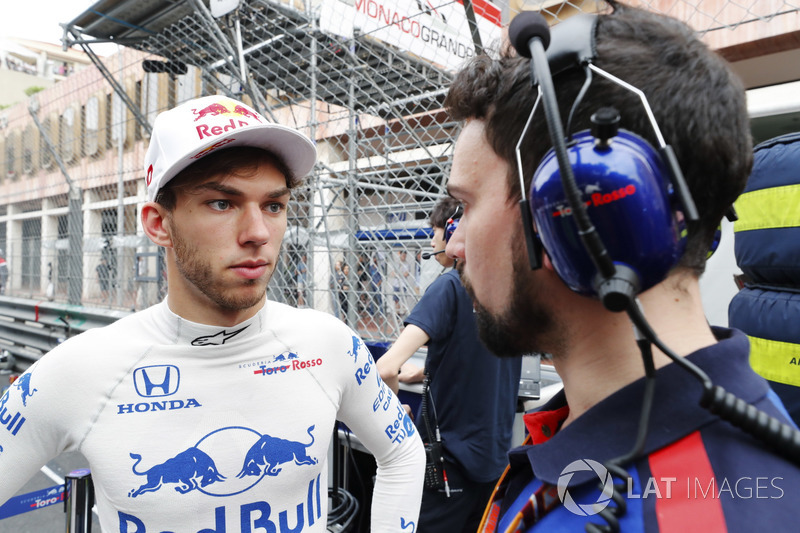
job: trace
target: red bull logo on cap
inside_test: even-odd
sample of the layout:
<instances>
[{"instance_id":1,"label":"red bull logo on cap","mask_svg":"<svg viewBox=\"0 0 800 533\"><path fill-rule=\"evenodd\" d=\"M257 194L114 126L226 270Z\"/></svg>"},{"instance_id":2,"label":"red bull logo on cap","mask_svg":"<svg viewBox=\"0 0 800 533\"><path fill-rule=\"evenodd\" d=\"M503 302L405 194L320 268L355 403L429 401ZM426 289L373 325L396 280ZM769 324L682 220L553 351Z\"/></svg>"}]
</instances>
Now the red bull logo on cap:
<instances>
[{"instance_id":1,"label":"red bull logo on cap","mask_svg":"<svg viewBox=\"0 0 800 533\"><path fill-rule=\"evenodd\" d=\"M253 125L253 121L263 123L262 117L254 111L243 105L232 101L223 102L215 102L199 109L191 109L195 117L194 122L204 119L211 119L196 125L195 129L199 140L216 137L237 129ZM212 145L194 155L191 159L198 159L208 154L218 148L233 141L232 138ZM222 119L214 117L223 117Z\"/></svg>"},{"instance_id":2,"label":"red bull logo on cap","mask_svg":"<svg viewBox=\"0 0 800 533\"><path fill-rule=\"evenodd\" d=\"M231 102L232 108L222 103L216 102L200 109L192 109L193 114L196 115L195 122L201 119L209 116L228 115L237 115L257 120L258 122L262 122L261 118L258 114L242 105Z\"/></svg>"}]
</instances>

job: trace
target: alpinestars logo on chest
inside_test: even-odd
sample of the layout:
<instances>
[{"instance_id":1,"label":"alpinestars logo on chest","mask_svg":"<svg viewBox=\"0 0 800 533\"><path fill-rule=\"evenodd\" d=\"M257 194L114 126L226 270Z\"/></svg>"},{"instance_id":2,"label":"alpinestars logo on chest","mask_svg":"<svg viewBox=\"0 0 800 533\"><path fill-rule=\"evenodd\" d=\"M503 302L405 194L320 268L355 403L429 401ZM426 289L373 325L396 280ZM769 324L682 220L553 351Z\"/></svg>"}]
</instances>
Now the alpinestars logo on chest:
<instances>
[{"instance_id":1,"label":"alpinestars logo on chest","mask_svg":"<svg viewBox=\"0 0 800 533\"><path fill-rule=\"evenodd\" d=\"M249 327L250 326L246 326L236 331L228 332L224 330L212 335L198 337L191 342L191 346L198 346L221 345L230 339L234 337Z\"/></svg>"}]
</instances>

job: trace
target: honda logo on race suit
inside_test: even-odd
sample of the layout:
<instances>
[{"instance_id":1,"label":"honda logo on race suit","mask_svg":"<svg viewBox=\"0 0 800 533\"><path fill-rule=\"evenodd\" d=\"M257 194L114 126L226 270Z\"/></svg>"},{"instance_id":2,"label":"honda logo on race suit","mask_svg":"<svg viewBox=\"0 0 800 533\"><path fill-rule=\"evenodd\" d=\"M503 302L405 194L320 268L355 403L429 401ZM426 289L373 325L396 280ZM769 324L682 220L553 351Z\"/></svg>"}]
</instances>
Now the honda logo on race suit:
<instances>
[{"instance_id":1,"label":"honda logo on race suit","mask_svg":"<svg viewBox=\"0 0 800 533\"><path fill-rule=\"evenodd\" d=\"M177 366L171 365L152 365L154 366L141 367L134 370L134 384L137 394L142 397L148 398L170 396L174 394L178 391L180 380L180 372Z\"/></svg>"}]
</instances>

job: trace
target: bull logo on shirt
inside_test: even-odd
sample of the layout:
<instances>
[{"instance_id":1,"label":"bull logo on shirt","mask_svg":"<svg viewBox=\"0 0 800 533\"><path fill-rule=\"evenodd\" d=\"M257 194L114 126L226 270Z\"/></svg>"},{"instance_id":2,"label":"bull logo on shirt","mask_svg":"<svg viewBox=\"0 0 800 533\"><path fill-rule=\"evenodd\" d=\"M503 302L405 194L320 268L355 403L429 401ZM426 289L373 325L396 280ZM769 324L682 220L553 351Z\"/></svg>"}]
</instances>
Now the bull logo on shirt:
<instances>
[{"instance_id":1,"label":"bull logo on shirt","mask_svg":"<svg viewBox=\"0 0 800 533\"><path fill-rule=\"evenodd\" d=\"M289 465L317 465L319 460L308 455L307 450L315 441L313 433L313 425L306 430L311 440L307 443L274 437L245 427L225 427L209 433L192 446L148 468L141 468L149 462L136 452L129 454L134 463L131 469L134 475L146 478L143 483L129 491L128 496L134 498L171 486L177 493L184 494L196 491L213 496L224 496L241 493L255 486L266 476L277 476Z\"/></svg>"},{"instance_id":2,"label":"bull logo on shirt","mask_svg":"<svg viewBox=\"0 0 800 533\"><path fill-rule=\"evenodd\" d=\"M190 491L226 479L219 472L213 460L205 452L193 447L184 451L160 464L154 466L143 472L139 472L135 469L142 459L141 455L132 453L129 456L136 461L132 467L133 473L140 476L146 476L147 481L137 489L130 492L129 496L134 498L146 492L153 492L159 490L165 482L176 484L175 490L182 494Z\"/></svg>"},{"instance_id":3,"label":"bull logo on shirt","mask_svg":"<svg viewBox=\"0 0 800 533\"><path fill-rule=\"evenodd\" d=\"M31 373L25 373L18 379L14 383L0 398L0 429L4 429L10 432L12 436L16 436L19 432L26 420L23 411L12 410L7 404L11 396L12 391L19 389L23 406L27 406L27 399L35 393L37 389L31 389L30 384Z\"/></svg>"},{"instance_id":4,"label":"bull logo on shirt","mask_svg":"<svg viewBox=\"0 0 800 533\"><path fill-rule=\"evenodd\" d=\"M290 352L285 352L274 357L272 362L279 362L299 359L298 353Z\"/></svg>"},{"instance_id":5,"label":"bull logo on shirt","mask_svg":"<svg viewBox=\"0 0 800 533\"><path fill-rule=\"evenodd\" d=\"M19 389L21 393L21 398L24 406L27 406L27 399L32 396L38 390L30 388L31 373L25 373L17 379L12 386L12 388L15 387Z\"/></svg>"},{"instance_id":6,"label":"bull logo on shirt","mask_svg":"<svg viewBox=\"0 0 800 533\"><path fill-rule=\"evenodd\" d=\"M312 440L307 444L273 437L269 435L262 435L247 453L243 466L237 477L242 478L246 476L260 476L264 475L275 476L281 471L279 465L293 461L297 465L317 465L317 459L308 456L306 451L314 442L313 430L315 426L311 425L307 431Z\"/></svg>"},{"instance_id":7,"label":"bull logo on shirt","mask_svg":"<svg viewBox=\"0 0 800 533\"><path fill-rule=\"evenodd\" d=\"M354 335L352 338L352 350L348 350L347 354L354 358L354 362L358 362L358 353L360 349L363 345L363 343L359 337Z\"/></svg>"}]
</instances>

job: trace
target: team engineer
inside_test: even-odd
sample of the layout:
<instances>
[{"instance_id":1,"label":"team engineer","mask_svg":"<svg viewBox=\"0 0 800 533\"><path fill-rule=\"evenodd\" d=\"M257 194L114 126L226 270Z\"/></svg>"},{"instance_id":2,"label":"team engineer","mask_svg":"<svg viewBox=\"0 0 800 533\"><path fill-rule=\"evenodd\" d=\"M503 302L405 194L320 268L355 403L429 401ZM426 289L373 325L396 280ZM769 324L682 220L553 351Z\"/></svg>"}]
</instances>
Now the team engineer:
<instances>
[{"instance_id":1,"label":"team engineer","mask_svg":"<svg viewBox=\"0 0 800 533\"><path fill-rule=\"evenodd\" d=\"M703 391L700 381L654 346L655 393L642 449L623 464L625 476L608 478L606 464L633 451L639 429L645 370L631 321L625 313L608 312L598 299L571 290L552 257L569 242L545 243L541 269L531 269L519 203L521 196L515 149L538 93L531 83L530 61L511 52L497 59L479 55L456 75L445 102L451 117L462 122L447 190L465 206L461 222L447 246L447 254L457 258L463 281L475 300L482 340L496 354L515 355L535 351L551 354L565 389L538 412L525 416L532 443L510 452L510 470L497 487L480 531L582 531L588 523L623 531L796 531L800 469L764 443L698 405ZM666 142L672 144L701 217L689 225L685 248L674 267L638 297L645 316L666 347L705 372L714 383L786 424L788 417L765 381L750 370L747 338L739 331L707 326L697 285L715 230L746 183L753 158L744 91L741 84L718 56L709 50L685 24L668 17L612 2L613 13L597 15L595 30L567 38L554 26L551 44L566 47L591 39L594 65L645 93ZM571 109L588 76L578 65L553 75L561 118L571 134L590 129L590 116L609 105L621 114L620 127L657 143L639 96L597 74L575 110ZM541 106L528 129L521 152L525 187L529 190L534 171L552 144ZM597 515L598 509L616 509L616 518ZM537 232L550 220L544 210ZM625 511L610 499L621 495ZM618 225L617 231L646 230ZM626 486L614 491L610 481ZM529 199L542 192L534 188Z\"/></svg>"}]
</instances>

